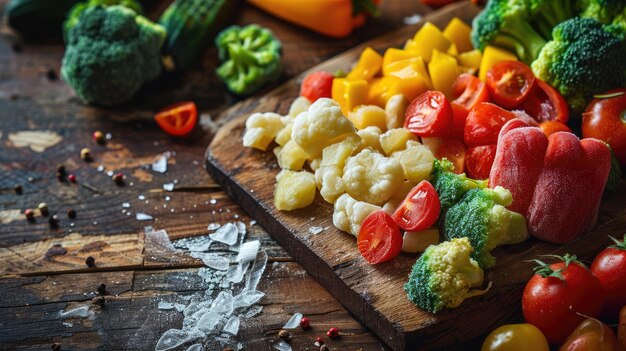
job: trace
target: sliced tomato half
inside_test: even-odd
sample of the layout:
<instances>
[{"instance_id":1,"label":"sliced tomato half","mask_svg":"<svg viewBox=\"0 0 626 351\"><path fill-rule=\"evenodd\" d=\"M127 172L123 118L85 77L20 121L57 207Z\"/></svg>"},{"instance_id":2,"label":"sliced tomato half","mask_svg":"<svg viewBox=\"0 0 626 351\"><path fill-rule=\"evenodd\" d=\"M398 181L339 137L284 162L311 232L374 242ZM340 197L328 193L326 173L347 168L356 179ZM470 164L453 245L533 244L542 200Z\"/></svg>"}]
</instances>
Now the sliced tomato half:
<instances>
[{"instance_id":1,"label":"sliced tomato half","mask_svg":"<svg viewBox=\"0 0 626 351\"><path fill-rule=\"evenodd\" d=\"M436 158L440 159L445 158L452 162L454 166L453 172L457 174L465 173L465 167L467 150L466 146L462 143L458 141L454 140L445 140L438 148L435 154Z\"/></svg>"},{"instance_id":2,"label":"sliced tomato half","mask_svg":"<svg viewBox=\"0 0 626 351\"><path fill-rule=\"evenodd\" d=\"M186 136L192 131L197 122L197 109L194 102L184 101L186 102L180 102L169 106L158 112L155 116L155 120L162 130L173 136Z\"/></svg>"},{"instance_id":3,"label":"sliced tomato half","mask_svg":"<svg viewBox=\"0 0 626 351\"><path fill-rule=\"evenodd\" d=\"M453 90L455 98L454 103L462 107L467 111L469 111L480 103L490 101L490 95L485 83L473 75L466 73L462 73L456 80L453 87Z\"/></svg>"},{"instance_id":4,"label":"sliced tomato half","mask_svg":"<svg viewBox=\"0 0 626 351\"><path fill-rule=\"evenodd\" d=\"M358 248L364 258L369 262L373 264L381 263L395 258L401 251L403 239L398 226L390 215L382 210L378 210L369 214L363 222L358 237L357 242Z\"/></svg>"},{"instance_id":5,"label":"sliced tomato half","mask_svg":"<svg viewBox=\"0 0 626 351\"><path fill-rule=\"evenodd\" d=\"M486 145L473 147L469 149L466 164L467 174L472 178L481 180L489 178L490 172L494 162L497 148L495 144L490 145Z\"/></svg>"},{"instance_id":6,"label":"sliced tomato half","mask_svg":"<svg viewBox=\"0 0 626 351\"><path fill-rule=\"evenodd\" d=\"M405 112L405 122L404 127L417 136L423 137L440 136L447 128L452 121L453 116L451 104L447 100L444 94L438 91L428 91L415 98L407 108Z\"/></svg>"},{"instance_id":7,"label":"sliced tomato half","mask_svg":"<svg viewBox=\"0 0 626 351\"><path fill-rule=\"evenodd\" d=\"M525 101L516 107L523 110L539 122L554 120L567 124L569 117L569 110L567 102L563 96L555 89L548 84L541 80L537 79L534 88Z\"/></svg>"},{"instance_id":8,"label":"sliced tomato half","mask_svg":"<svg viewBox=\"0 0 626 351\"><path fill-rule=\"evenodd\" d=\"M393 218L398 226L403 229L409 231L420 231L431 227L438 219L440 212L440 202L439 197L435 189L430 182L424 180L413 188L393 214Z\"/></svg>"},{"instance_id":9,"label":"sliced tomato half","mask_svg":"<svg viewBox=\"0 0 626 351\"><path fill-rule=\"evenodd\" d=\"M515 114L491 103L481 103L471 110L467 118L464 131L464 140L466 145L471 146L488 145L497 143L498 135L502 127L510 120L516 118Z\"/></svg>"},{"instance_id":10,"label":"sliced tomato half","mask_svg":"<svg viewBox=\"0 0 626 351\"><path fill-rule=\"evenodd\" d=\"M534 86L536 79L531 69L524 63L517 61L502 61L497 63L487 72L486 81L489 92L495 102L502 107L510 109L522 103L530 93Z\"/></svg>"}]
</instances>

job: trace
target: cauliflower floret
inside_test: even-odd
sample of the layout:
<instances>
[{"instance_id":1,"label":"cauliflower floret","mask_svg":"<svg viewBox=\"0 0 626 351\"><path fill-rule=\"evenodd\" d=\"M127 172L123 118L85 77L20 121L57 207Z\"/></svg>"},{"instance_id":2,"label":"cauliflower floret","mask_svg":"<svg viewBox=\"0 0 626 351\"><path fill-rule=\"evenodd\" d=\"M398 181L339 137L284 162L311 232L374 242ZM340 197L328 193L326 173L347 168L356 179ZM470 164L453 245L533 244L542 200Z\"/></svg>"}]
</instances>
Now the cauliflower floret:
<instances>
[{"instance_id":1,"label":"cauliflower floret","mask_svg":"<svg viewBox=\"0 0 626 351\"><path fill-rule=\"evenodd\" d=\"M246 120L246 130L243 137L243 145L246 147L251 147L265 151L270 143L273 141L279 131L284 127L282 119L282 116L271 112L265 113L254 113Z\"/></svg>"},{"instance_id":2,"label":"cauliflower floret","mask_svg":"<svg viewBox=\"0 0 626 351\"><path fill-rule=\"evenodd\" d=\"M385 107L385 111L387 115L386 124L387 129L402 128L404 124L405 116L405 112L410 103L402 94L398 94L391 97L387 102Z\"/></svg>"},{"instance_id":3,"label":"cauliflower floret","mask_svg":"<svg viewBox=\"0 0 626 351\"><path fill-rule=\"evenodd\" d=\"M377 205L381 205L391 198L400 186L404 177L401 164L397 161L387 157L370 149L364 149L355 156L348 159L344 168L344 173L342 179L345 185L346 192L359 201L363 201Z\"/></svg>"},{"instance_id":4,"label":"cauliflower floret","mask_svg":"<svg viewBox=\"0 0 626 351\"><path fill-rule=\"evenodd\" d=\"M274 204L277 209L289 211L309 206L314 201L316 190L314 176L313 174L305 171L297 172L286 170L282 170L276 177L277 182L274 197Z\"/></svg>"},{"instance_id":5,"label":"cauliflower floret","mask_svg":"<svg viewBox=\"0 0 626 351\"><path fill-rule=\"evenodd\" d=\"M275 140L278 145L283 146L287 144L291 139L291 136L293 125L295 118L288 116L284 116L282 119L284 127L276 134Z\"/></svg>"},{"instance_id":6,"label":"cauliflower floret","mask_svg":"<svg viewBox=\"0 0 626 351\"><path fill-rule=\"evenodd\" d=\"M337 200L334 205L333 224L340 230L353 234L354 236L358 236L362 223L369 214L382 208L378 206L363 202L358 201L346 194L342 194Z\"/></svg>"},{"instance_id":7,"label":"cauliflower floret","mask_svg":"<svg viewBox=\"0 0 626 351\"><path fill-rule=\"evenodd\" d=\"M315 171L320 167L321 161L321 156L320 158L312 159L314 160L309 160L309 166L311 169L311 170Z\"/></svg>"},{"instance_id":8,"label":"cauliflower floret","mask_svg":"<svg viewBox=\"0 0 626 351\"><path fill-rule=\"evenodd\" d=\"M308 155L310 159L317 158L321 153L324 147L331 145L341 140L351 133L355 131L354 127L351 121L344 117L338 103L331 99L325 98L320 98L310 106L307 112L300 113L296 118L293 127L291 137Z\"/></svg>"},{"instance_id":9,"label":"cauliflower floret","mask_svg":"<svg viewBox=\"0 0 626 351\"><path fill-rule=\"evenodd\" d=\"M353 133L340 142L326 147L323 151L320 165L315 172L316 183L323 198L330 203L334 203L337 198L346 191L342 178L344 166L347 159L356 151L360 144L360 138L357 134Z\"/></svg>"},{"instance_id":10,"label":"cauliflower floret","mask_svg":"<svg viewBox=\"0 0 626 351\"><path fill-rule=\"evenodd\" d=\"M305 112L308 110L311 105L311 103L306 97L300 96L294 100L290 106L288 114L288 116L293 118L297 117L300 113Z\"/></svg>"},{"instance_id":11,"label":"cauliflower floret","mask_svg":"<svg viewBox=\"0 0 626 351\"><path fill-rule=\"evenodd\" d=\"M355 127L360 130L368 127L369 126L373 126L377 127L381 130L387 130L386 124L387 114L385 110L375 105L361 105L353 111L349 113L348 118L353 122Z\"/></svg>"},{"instance_id":12,"label":"cauliflower floret","mask_svg":"<svg viewBox=\"0 0 626 351\"><path fill-rule=\"evenodd\" d=\"M406 147L406 143L410 140L417 141L417 137L406 129L404 128L396 128L389 130L380 136L379 142L384 153L388 156L392 155L394 152L404 150Z\"/></svg>"},{"instance_id":13,"label":"cauliflower floret","mask_svg":"<svg viewBox=\"0 0 626 351\"><path fill-rule=\"evenodd\" d=\"M396 160L401 164L404 174L404 178L416 183L419 183L420 181L430 179L430 175L432 171L435 159L431 151L417 141L409 140L406 144L406 149L401 151L394 152L391 157L392 159Z\"/></svg>"},{"instance_id":14,"label":"cauliflower floret","mask_svg":"<svg viewBox=\"0 0 626 351\"><path fill-rule=\"evenodd\" d=\"M283 147L278 147L275 149L279 149L276 155L279 166L283 169L296 170L294 171L301 170L308 156L293 140L289 140Z\"/></svg>"},{"instance_id":15,"label":"cauliflower floret","mask_svg":"<svg viewBox=\"0 0 626 351\"><path fill-rule=\"evenodd\" d=\"M361 138L361 144L359 148L360 150L364 149L368 147L372 148L382 153L383 151L380 143L381 129L375 126L370 126L365 128L358 131L357 133Z\"/></svg>"}]
</instances>

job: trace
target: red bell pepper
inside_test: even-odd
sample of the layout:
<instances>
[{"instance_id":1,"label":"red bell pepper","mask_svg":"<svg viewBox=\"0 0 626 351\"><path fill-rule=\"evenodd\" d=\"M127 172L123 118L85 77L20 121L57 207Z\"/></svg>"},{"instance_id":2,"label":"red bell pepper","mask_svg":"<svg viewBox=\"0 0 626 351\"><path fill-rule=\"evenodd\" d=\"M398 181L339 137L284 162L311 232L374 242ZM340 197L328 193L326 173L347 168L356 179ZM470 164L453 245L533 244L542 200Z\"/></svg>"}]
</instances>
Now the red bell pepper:
<instances>
[{"instance_id":1,"label":"red bell pepper","mask_svg":"<svg viewBox=\"0 0 626 351\"><path fill-rule=\"evenodd\" d=\"M611 152L604 142L591 138L580 140L572 133L558 132L547 137L539 128L533 127L521 120L517 119L507 122L500 132L494 164L490 174L490 187L502 186L510 190L513 196L513 203L508 209L524 214L527 218L530 233L539 239L554 243L567 243L594 227L596 223L601 199L611 168Z\"/></svg>"}]
</instances>

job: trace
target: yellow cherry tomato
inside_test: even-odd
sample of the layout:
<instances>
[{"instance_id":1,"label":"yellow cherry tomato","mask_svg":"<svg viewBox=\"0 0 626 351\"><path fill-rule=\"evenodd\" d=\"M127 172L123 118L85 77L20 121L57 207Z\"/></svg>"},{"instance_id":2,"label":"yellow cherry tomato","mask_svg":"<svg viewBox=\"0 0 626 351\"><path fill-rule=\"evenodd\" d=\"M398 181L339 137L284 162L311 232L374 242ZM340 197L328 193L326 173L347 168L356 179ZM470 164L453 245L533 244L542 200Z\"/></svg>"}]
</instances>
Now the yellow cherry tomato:
<instances>
[{"instance_id":1,"label":"yellow cherry tomato","mask_svg":"<svg viewBox=\"0 0 626 351\"><path fill-rule=\"evenodd\" d=\"M496 329L489 334L482 346L481 351L550 351L547 340L540 330L531 324L524 323L522 324L514 324L504 325Z\"/></svg>"}]
</instances>

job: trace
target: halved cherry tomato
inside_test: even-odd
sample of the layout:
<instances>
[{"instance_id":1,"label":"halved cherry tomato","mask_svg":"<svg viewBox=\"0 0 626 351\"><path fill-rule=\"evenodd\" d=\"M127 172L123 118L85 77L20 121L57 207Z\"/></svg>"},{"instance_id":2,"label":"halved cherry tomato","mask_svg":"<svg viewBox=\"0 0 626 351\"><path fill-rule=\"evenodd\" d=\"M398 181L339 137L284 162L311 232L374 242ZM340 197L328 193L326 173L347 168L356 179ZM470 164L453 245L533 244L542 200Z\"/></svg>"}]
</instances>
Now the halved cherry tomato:
<instances>
[{"instance_id":1,"label":"halved cherry tomato","mask_svg":"<svg viewBox=\"0 0 626 351\"><path fill-rule=\"evenodd\" d=\"M440 212L440 202L439 197L435 189L430 182L423 180L411 190L401 204L393 214L393 218L398 226L403 229L409 231L420 231L431 227L438 219Z\"/></svg>"},{"instance_id":2,"label":"halved cherry tomato","mask_svg":"<svg viewBox=\"0 0 626 351\"><path fill-rule=\"evenodd\" d=\"M437 136L444 132L451 122L453 117L452 108L450 104L443 93L438 91L428 91L415 98L407 108L405 112L405 123L404 127L416 135L422 137Z\"/></svg>"},{"instance_id":3,"label":"halved cherry tomato","mask_svg":"<svg viewBox=\"0 0 626 351\"><path fill-rule=\"evenodd\" d=\"M441 159L445 157L454 164L454 168L453 172L459 174L464 173L465 169L466 158L467 150L466 146L462 143L458 141L454 140L445 140L438 148L435 154L436 158Z\"/></svg>"},{"instance_id":4,"label":"halved cherry tomato","mask_svg":"<svg viewBox=\"0 0 626 351\"><path fill-rule=\"evenodd\" d=\"M301 85L300 95L305 97L312 103L318 99L323 97L328 98L332 98L332 87L334 76L330 73L323 71L317 71L309 74L305 77Z\"/></svg>"},{"instance_id":5,"label":"halved cherry tomato","mask_svg":"<svg viewBox=\"0 0 626 351\"><path fill-rule=\"evenodd\" d=\"M536 78L530 68L524 63L517 61L502 61L497 63L487 72L486 81L489 92L494 101L501 106L509 109L514 107L523 102L531 91L535 83Z\"/></svg>"},{"instance_id":6,"label":"halved cherry tomato","mask_svg":"<svg viewBox=\"0 0 626 351\"><path fill-rule=\"evenodd\" d=\"M582 116L582 134L584 138L596 138L608 143L622 166L626 168L626 88L621 88L602 94L603 98L596 98L591 102Z\"/></svg>"},{"instance_id":7,"label":"halved cherry tomato","mask_svg":"<svg viewBox=\"0 0 626 351\"><path fill-rule=\"evenodd\" d=\"M393 218L388 214L382 210L378 210L371 213L366 217L362 224L358 237L358 249L366 260L373 264L381 263L392 259L398 255L401 251L403 240L399 229Z\"/></svg>"},{"instance_id":8,"label":"halved cherry tomato","mask_svg":"<svg viewBox=\"0 0 626 351\"><path fill-rule=\"evenodd\" d=\"M481 102L487 102L491 99L486 84L473 75L466 73L462 73L455 81L453 88L455 99L453 102L469 111Z\"/></svg>"},{"instance_id":9,"label":"halved cherry tomato","mask_svg":"<svg viewBox=\"0 0 626 351\"><path fill-rule=\"evenodd\" d=\"M444 137L456 140L463 142L464 131L465 127L466 121L469 111L463 107L453 102L451 103L453 114L452 122L448 125L447 129L442 133Z\"/></svg>"},{"instance_id":10,"label":"halved cherry tomato","mask_svg":"<svg viewBox=\"0 0 626 351\"><path fill-rule=\"evenodd\" d=\"M497 148L495 143L490 145L485 145L472 147L468 150L468 154L466 162L466 167L468 175L472 178L477 179L488 179L495 159L496 150Z\"/></svg>"},{"instance_id":11,"label":"halved cherry tomato","mask_svg":"<svg viewBox=\"0 0 626 351\"><path fill-rule=\"evenodd\" d=\"M572 132L570 128L566 125L561 122L554 120L547 120L549 121L544 121L539 124L540 129L548 136L559 131Z\"/></svg>"},{"instance_id":12,"label":"halved cherry tomato","mask_svg":"<svg viewBox=\"0 0 626 351\"><path fill-rule=\"evenodd\" d=\"M566 124L569 119L569 110L566 99L555 89L540 79L536 79L535 87L532 90L524 102L516 107L523 110L539 122L551 120L556 120Z\"/></svg>"},{"instance_id":13,"label":"halved cherry tomato","mask_svg":"<svg viewBox=\"0 0 626 351\"><path fill-rule=\"evenodd\" d=\"M516 118L515 114L491 103L481 103L471 110L467 118L464 133L464 142L469 146L496 144L500 130L508 120Z\"/></svg>"},{"instance_id":14,"label":"halved cherry tomato","mask_svg":"<svg viewBox=\"0 0 626 351\"><path fill-rule=\"evenodd\" d=\"M193 129L197 121L197 109L194 102L184 101L169 106L158 112L155 116L155 120L162 130L173 136L184 136L189 134Z\"/></svg>"}]
</instances>

